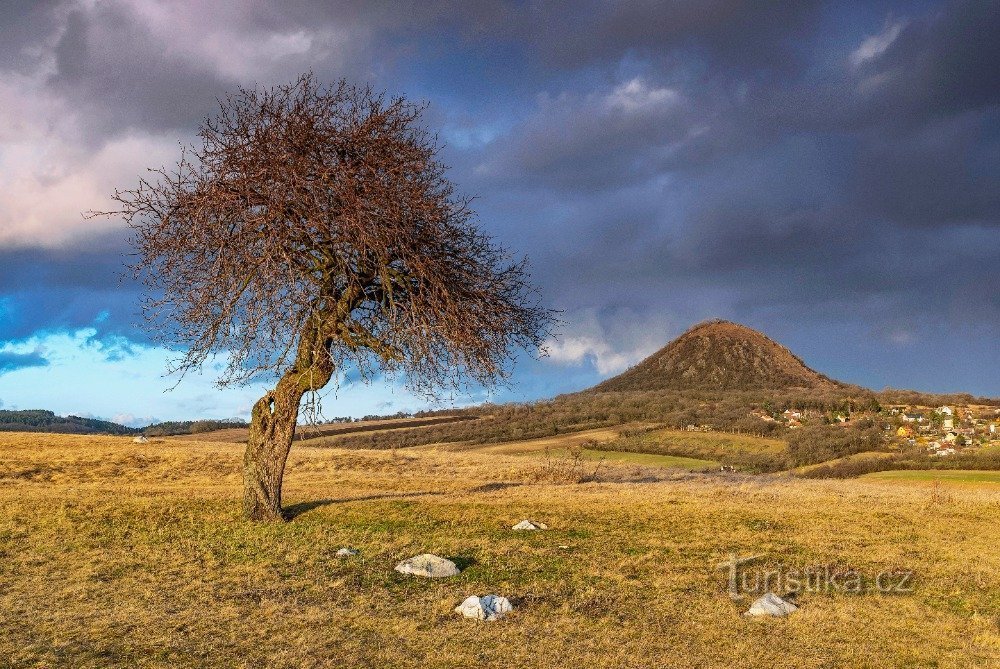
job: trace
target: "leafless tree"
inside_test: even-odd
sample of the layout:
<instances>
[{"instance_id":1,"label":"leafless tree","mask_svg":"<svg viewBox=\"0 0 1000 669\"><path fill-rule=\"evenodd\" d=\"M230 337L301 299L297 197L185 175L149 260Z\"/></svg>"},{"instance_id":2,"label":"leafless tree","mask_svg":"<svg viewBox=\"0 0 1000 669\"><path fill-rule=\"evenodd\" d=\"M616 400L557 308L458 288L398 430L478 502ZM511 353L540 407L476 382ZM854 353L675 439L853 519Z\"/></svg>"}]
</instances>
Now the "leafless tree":
<instances>
[{"instance_id":1,"label":"leafless tree","mask_svg":"<svg viewBox=\"0 0 1000 669\"><path fill-rule=\"evenodd\" d=\"M291 84L270 89L243 89L221 102L218 114L202 123L199 145L185 148L176 166L152 171L135 189L115 192L119 210L102 214L122 216L132 230L136 259L131 268L150 290L143 309L156 337L186 352L172 370L182 374L218 357L226 362L220 387L274 377L277 385L254 405L244 463L244 511L251 520L281 520L281 482L304 396L317 392L346 369L355 368L369 381L377 370L404 377L410 387L431 396L471 381L491 385L507 376L516 349L537 350L553 322L530 285L524 261L516 262L475 227L469 199L456 194L440 160L438 140L421 126L421 106L343 82L324 87L309 73Z\"/></svg>"}]
</instances>

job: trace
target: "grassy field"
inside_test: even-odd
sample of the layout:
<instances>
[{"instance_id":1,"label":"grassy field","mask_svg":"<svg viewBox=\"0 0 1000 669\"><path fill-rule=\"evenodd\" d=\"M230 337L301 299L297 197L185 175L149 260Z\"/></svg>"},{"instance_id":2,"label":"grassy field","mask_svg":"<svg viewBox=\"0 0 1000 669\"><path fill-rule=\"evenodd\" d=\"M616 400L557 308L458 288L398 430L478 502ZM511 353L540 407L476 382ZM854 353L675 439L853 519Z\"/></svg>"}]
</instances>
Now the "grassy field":
<instances>
[{"instance_id":1,"label":"grassy field","mask_svg":"<svg viewBox=\"0 0 1000 669\"><path fill-rule=\"evenodd\" d=\"M630 464L691 470L714 469L719 467L719 463L715 461L682 456L603 450L603 445L618 439L621 428L600 428L536 439L490 445L459 443L434 444L415 448L410 450L475 452L483 454L530 456L552 460L571 460L575 458L593 462L615 464ZM599 470L597 463L589 467L579 462L579 467L584 475Z\"/></svg>"},{"instance_id":2,"label":"grassy field","mask_svg":"<svg viewBox=\"0 0 1000 669\"><path fill-rule=\"evenodd\" d=\"M706 474L606 462L598 481L558 480L544 458L445 447L387 451L353 451L295 446L286 475L286 505L292 518L285 524L250 524L239 519L241 449L235 444L183 441L138 445L125 438L3 434L0 445L0 666L11 667L760 667L985 667L1000 664L1000 558L995 545L1000 492L995 486L961 486L942 497L929 481L904 486L878 480L818 481L786 477ZM730 600L719 563L731 555L761 555L754 568L824 566L837 574L857 570L868 584L862 593L820 590L798 595L799 611L787 619L747 619L741 615L753 596ZM440 581L419 580L392 572L395 562L424 551L451 557L466 568L460 576ZM517 608L503 622L479 623L462 619L451 610L469 594L509 596ZM911 569L913 592L886 595L870 589L875 573ZM522 517L545 521L552 529L532 534L509 531ZM361 549L356 559L334 557L341 545Z\"/></svg>"},{"instance_id":3,"label":"grassy field","mask_svg":"<svg viewBox=\"0 0 1000 669\"><path fill-rule=\"evenodd\" d=\"M736 433L688 431L668 429L659 429L632 434L626 429L621 437L595 444L594 448L613 454L644 454L652 456L669 456L689 458L706 462L713 466L723 463L735 466L741 470L756 471L763 469L772 471L783 468L787 443L782 440Z\"/></svg>"},{"instance_id":4,"label":"grassy field","mask_svg":"<svg viewBox=\"0 0 1000 669\"><path fill-rule=\"evenodd\" d=\"M582 453L583 457L589 460L596 460L613 464L621 463L657 467L676 468L688 470L695 470L714 469L719 467L719 463L715 461L679 456L624 452L614 452L588 449L584 449ZM570 452L562 451L555 456L569 456Z\"/></svg>"},{"instance_id":5,"label":"grassy field","mask_svg":"<svg viewBox=\"0 0 1000 669\"><path fill-rule=\"evenodd\" d=\"M994 471L962 470L901 470L879 472L866 475L862 478L886 481L918 482L927 483L925 482L939 481L945 483L1000 484L1000 472Z\"/></svg>"}]
</instances>

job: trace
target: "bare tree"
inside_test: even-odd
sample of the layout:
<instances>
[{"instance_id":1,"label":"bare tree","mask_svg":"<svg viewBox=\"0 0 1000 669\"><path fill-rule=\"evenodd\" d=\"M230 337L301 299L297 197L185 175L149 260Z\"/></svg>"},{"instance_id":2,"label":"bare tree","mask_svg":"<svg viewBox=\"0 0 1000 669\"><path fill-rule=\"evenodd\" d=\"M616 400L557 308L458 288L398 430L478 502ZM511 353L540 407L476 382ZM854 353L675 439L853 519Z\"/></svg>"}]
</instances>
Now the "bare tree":
<instances>
[{"instance_id":1,"label":"bare tree","mask_svg":"<svg viewBox=\"0 0 1000 669\"><path fill-rule=\"evenodd\" d=\"M404 376L409 386L430 396L470 381L490 385L506 377L516 349L536 350L549 331L552 313L540 306L522 261L516 262L475 227L469 199L457 195L445 174L436 139L420 125L422 106L342 82L327 88L309 74L284 87L242 90L221 102L219 112L201 125L200 146L186 147L175 167L155 170L134 189L114 193L121 210L103 214L122 216L132 229L136 259L131 269L150 288L143 310L159 339L186 352L171 371L188 372L221 355L227 364L217 383L223 386L276 377L276 386L254 405L244 463L244 511L251 520L281 520L281 481L305 394L318 391L346 369L356 368L367 381L377 370Z\"/></svg>"}]
</instances>

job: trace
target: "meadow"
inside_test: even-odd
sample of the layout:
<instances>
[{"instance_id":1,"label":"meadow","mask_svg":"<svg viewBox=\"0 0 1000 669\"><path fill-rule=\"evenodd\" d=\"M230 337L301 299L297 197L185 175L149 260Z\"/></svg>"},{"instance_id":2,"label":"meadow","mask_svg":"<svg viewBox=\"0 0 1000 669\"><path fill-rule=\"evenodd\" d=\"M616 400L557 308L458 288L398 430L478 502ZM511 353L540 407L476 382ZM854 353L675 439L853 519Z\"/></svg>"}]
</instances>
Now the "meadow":
<instances>
[{"instance_id":1,"label":"meadow","mask_svg":"<svg viewBox=\"0 0 1000 669\"><path fill-rule=\"evenodd\" d=\"M482 446L434 444L408 449L369 451L295 445L286 475L285 503L291 520L280 524L251 524L240 519L240 444L191 440L159 440L136 445L128 438L7 433L0 440L0 667L554 667L609 667L983 667L1000 665L1000 555L996 550L1000 487L958 480L818 480L685 470L606 460L580 477L570 457L594 436L577 443L517 443ZM762 555L752 569L766 571L819 565L836 574L861 573L862 592L819 589L798 594L799 611L785 619L748 619L741 615L756 594L728 595L726 573L717 566L731 556ZM459 577L423 581L392 572L397 561L425 551L449 557L465 568ZM461 618L452 609L469 594L507 595L516 608L505 620L485 624ZM912 572L912 591L885 593L871 587L880 572ZM546 522L550 530L512 533L510 526L525 517ZM342 545L360 549L356 558L335 557Z\"/></svg>"}]
</instances>

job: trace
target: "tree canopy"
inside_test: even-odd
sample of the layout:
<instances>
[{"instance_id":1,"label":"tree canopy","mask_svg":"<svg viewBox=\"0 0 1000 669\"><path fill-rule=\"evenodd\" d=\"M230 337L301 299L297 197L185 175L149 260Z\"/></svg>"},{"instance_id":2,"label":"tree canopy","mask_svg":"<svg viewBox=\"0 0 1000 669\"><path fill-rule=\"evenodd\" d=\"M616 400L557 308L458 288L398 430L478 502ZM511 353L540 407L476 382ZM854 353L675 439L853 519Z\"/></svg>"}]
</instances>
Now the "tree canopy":
<instances>
[{"instance_id":1,"label":"tree canopy","mask_svg":"<svg viewBox=\"0 0 1000 669\"><path fill-rule=\"evenodd\" d=\"M324 87L309 73L291 84L268 89L244 89L220 102L219 112L202 125L199 145L186 147L176 167L155 170L135 188L115 193L138 250L132 269L151 291L143 309L158 339L185 352L175 367L182 372L199 367L220 352L227 357L220 385L239 384L266 374L284 372L296 359L301 374L318 365L339 369L352 365L367 379L374 370L404 374L411 388L428 393L468 378L486 385L506 376L516 348L536 349L547 335L552 313L542 308L529 281L524 260L515 261L475 227L469 198L457 195L440 159L438 139L420 125L422 106L343 82ZM302 346L312 349L303 366Z\"/></svg>"}]
</instances>

